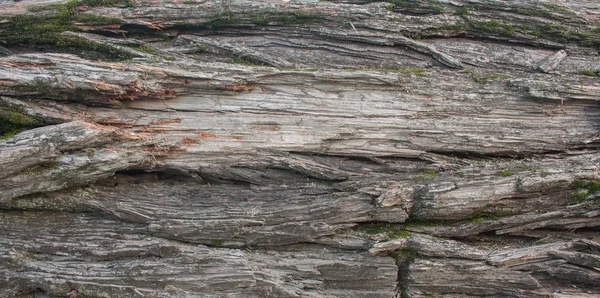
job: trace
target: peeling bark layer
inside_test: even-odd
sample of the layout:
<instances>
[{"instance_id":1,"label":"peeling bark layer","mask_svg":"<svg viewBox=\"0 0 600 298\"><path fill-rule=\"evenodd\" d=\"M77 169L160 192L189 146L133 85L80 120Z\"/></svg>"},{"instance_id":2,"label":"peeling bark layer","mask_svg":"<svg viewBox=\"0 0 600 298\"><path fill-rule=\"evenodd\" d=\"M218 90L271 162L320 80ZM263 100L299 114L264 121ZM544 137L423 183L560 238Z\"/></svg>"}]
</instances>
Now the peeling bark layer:
<instances>
[{"instance_id":1,"label":"peeling bark layer","mask_svg":"<svg viewBox=\"0 0 600 298\"><path fill-rule=\"evenodd\" d=\"M600 8L595 1L578 0L566 2L526 1L244 1L25 1L0 1L0 297L58 297L74 287L84 297L592 297L600 295L600 172L600 105Z\"/></svg>"}]
</instances>

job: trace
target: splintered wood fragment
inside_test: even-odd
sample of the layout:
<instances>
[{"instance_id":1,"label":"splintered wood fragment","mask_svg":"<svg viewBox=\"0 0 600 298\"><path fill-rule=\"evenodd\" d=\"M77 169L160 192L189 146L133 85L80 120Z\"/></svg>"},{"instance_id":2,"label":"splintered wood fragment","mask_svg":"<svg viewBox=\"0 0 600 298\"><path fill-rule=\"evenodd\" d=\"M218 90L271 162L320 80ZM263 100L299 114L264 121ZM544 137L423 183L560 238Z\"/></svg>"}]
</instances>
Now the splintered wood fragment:
<instances>
[{"instance_id":1,"label":"splintered wood fragment","mask_svg":"<svg viewBox=\"0 0 600 298\"><path fill-rule=\"evenodd\" d=\"M456 258L474 260L485 260L491 252L473 245L469 245L458 241L418 234L410 237L410 247L414 249L424 256L440 258Z\"/></svg>"},{"instance_id":2,"label":"splintered wood fragment","mask_svg":"<svg viewBox=\"0 0 600 298\"><path fill-rule=\"evenodd\" d=\"M457 59L448 54L442 52L438 50L433 46L416 40L399 35L373 34L342 33L325 28L321 28L315 32L327 37L342 40L349 40L380 45L395 46L405 46L415 51L429 56L436 60L444 66L455 69L462 69L463 67L462 63Z\"/></svg>"},{"instance_id":3,"label":"splintered wood fragment","mask_svg":"<svg viewBox=\"0 0 600 298\"><path fill-rule=\"evenodd\" d=\"M543 272L552 276L558 280L566 281L582 286L592 286L597 285L600 281L600 272L594 269L589 268L571 264L569 263L565 263L552 266L544 269Z\"/></svg>"},{"instance_id":4,"label":"splintered wood fragment","mask_svg":"<svg viewBox=\"0 0 600 298\"><path fill-rule=\"evenodd\" d=\"M596 255L587 253L576 252L562 251L554 250L549 252L549 254L563 259L570 263L577 265L588 267L594 269L600 267L600 255Z\"/></svg>"},{"instance_id":5,"label":"splintered wood fragment","mask_svg":"<svg viewBox=\"0 0 600 298\"><path fill-rule=\"evenodd\" d=\"M404 273L409 282L402 285L411 297L417 293L451 293L455 295L470 295L466 297L486 295L486 296L509 297L514 295L526 297L535 297L531 291L543 288L539 281L526 272L514 271L507 268L497 268L478 261L444 258L440 259L434 258L430 259L418 258L408 266L408 270ZM427 297L426 294L420 297Z\"/></svg>"},{"instance_id":6,"label":"splintered wood fragment","mask_svg":"<svg viewBox=\"0 0 600 298\"><path fill-rule=\"evenodd\" d=\"M564 50L559 50L545 59L543 60L537 65L536 70L546 73L548 73L556 69L559 64L563 61L563 59L567 57L567 52Z\"/></svg>"},{"instance_id":7,"label":"splintered wood fragment","mask_svg":"<svg viewBox=\"0 0 600 298\"><path fill-rule=\"evenodd\" d=\"M411 209L414 203L413 198L415 191L415 187L408 184L401 185L395 185L391 187L383 193L376 199L376 203L381 207L388 207L398 205L406 206L404 207L408 210Z\"/></svg>"},{"instance_id":8,"label":"splintered wood fragment","mask_svg":"<svg viewBox=\"0 0 600 298\"><path fill-rule=\"evenodd\" d=\"M16 197L42 191L53 191L87 183L108 177L118 170L150 164L149 154L140 150L108 150L102 147L107 144L114 144L118 137L114 128L81 122L69 122L58 125L52 125L25 131L5 141L0 141L0 167L5 169L0 175L0 202ZM136 144L142 144L149 141L136 140Z\"/></svg>"},{"instance_id":9,"label":"splintered wood fragment","mask_svg":"<svg viewBox=\"0 0 600 298\"><path fill-rule=\"evenodd\" d=\"M402 36L399 36L393 39L398 45L406 46L416 51L429 55L442 64L448 67L456 69L462 69L463 67L461 62L457 59L448 54L442 52L438 50L434 47L428 44L421 42Z\"/></svg>"},{"instance_id":10,"label":"splintered wood fragment","mask_svg":"<svg viewBox=\"0 0 600 298\"><path fill-rule=\"evenodd\" d=\"M553 80L550 78L544 80L524 78L515 79L509 80L509 85L515 88L533 98L544 100L560 100L561 102L571 100L579 100L600 101L600 81L594 78L590 78L586 80L581 79L567 83L563 80Z\"/></svg>"},{"instance_id":11,"label":"splintered wood fragment","mask_svg":"<svg viewBox=\"0 0 600 298\"><path fill-rule=\"evenodd\" d=\"M496 266L508 267L548 260L553 258L551 254L552 251L566 250L574 246L574 242L559 242L548 244L502 251L497 252L490 255L486 261L490 264Z\"/></svg>"},{"instance_id":12,"label":"splintered wood fragment","mask_svg":"<svg viewBox=\"0 0 600 298\"><path fill-rule=\"evenodd\" d=\"M404 249L409 247L409 238L398 238L400 239L396 239L389 241L383 242L375 244L370 250L369 248L369 252L374 255L383 255L388 254L394 251Z\"/></svg>"},{"instance_id":13,"label":"splintered wood fragment","mask_svg":"<svg viewBox=\"0 0 600 298\"><path fill-rule=\"evenodd\" d=\"M416 251L422 257L450 258L476 260L485 260L489 253L488 251L456 241L436 237L432 237L424 234L413 234L413 235L374 244L369 251L371 254L378 255L388 254L398 250L409 249Z\"/></svg>"}]
</instances>

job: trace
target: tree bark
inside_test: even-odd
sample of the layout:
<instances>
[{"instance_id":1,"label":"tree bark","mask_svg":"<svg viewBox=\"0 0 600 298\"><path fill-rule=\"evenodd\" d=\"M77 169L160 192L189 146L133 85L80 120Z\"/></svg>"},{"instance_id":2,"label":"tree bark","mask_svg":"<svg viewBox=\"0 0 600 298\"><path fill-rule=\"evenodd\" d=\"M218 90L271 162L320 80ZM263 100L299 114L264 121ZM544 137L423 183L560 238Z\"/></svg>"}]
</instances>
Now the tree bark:
<instances>
[{"instance_id":1,"label":"tree bark","mask_svg":"<svg viewBox=\"0 0 600 298\"><path fill-rule=\"evenodd\" d=\"M83 297L592 297L600 294L600 19L600 8L594 0L550 1L504 1L236 0L156 1L144 0L4 1L0 4L0 297L58 297L74 288Z\"/></svg>"}]
</instances>

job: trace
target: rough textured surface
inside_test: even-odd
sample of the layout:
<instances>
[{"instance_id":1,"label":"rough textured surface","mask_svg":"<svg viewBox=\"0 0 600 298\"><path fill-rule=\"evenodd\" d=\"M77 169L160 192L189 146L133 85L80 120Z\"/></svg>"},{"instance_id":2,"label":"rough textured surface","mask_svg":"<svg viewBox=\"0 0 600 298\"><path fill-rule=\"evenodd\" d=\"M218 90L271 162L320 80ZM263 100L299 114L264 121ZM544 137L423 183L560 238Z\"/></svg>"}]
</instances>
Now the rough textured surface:
<instances>
[{"instance_id":1,"label":"rough textured surface","mask_svg":"<svg viewBox=\"0 0 600 298\"><path fill-rule=\"evenodd\" d=\"M399 1L236 0L160 1L21 1L0 1L0 287L0 297L58 297L75 287L83 297L593 297L600 295L600 77L600 8L595 1Z\"/></svg>"}]
</instances>

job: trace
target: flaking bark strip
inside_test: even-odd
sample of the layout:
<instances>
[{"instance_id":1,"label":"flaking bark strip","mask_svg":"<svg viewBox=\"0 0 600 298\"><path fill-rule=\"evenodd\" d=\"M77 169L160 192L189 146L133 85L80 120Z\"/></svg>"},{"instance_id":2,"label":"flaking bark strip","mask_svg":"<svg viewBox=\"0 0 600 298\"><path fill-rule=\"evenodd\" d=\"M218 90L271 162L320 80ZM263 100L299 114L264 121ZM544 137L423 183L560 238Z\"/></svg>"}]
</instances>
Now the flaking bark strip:
<instances>
[{"instance_id":1,"label":"flaking bark strip","mask_svg":"<svg viewBox=\"0 0 600 298\"><path fill-rule=\"evenodd\" d=\"M190 35L183 35L178 37L178 38L204 46L210 46L230 53L230 55L237 59L245 58L251 62L258 63L280 68L293 68L295 65L283 59L264 53L256 51L248 47L238 46L225 42L218 41L214 39Z\"/></svg>"},{"instance_id":2,"label":"flaking bark strip","mask_svg":"<svg viewBox=\"0 0 600 298\"><path fill-rule=\"evenodd\" d=\"M321 28L315 32L330 38L342 40L367 43L379 45L396 46L402 46L407 47L415 51L429 56L445 66L455 69L462 69L463 67L461 62L455 58L434 48L434 47L428 44L421 42L402 36L393 36L385 34L380 34L376 35L372 34L358 34L353 32L341 33L336 32Z\"/></svg>"}]
</instances>

